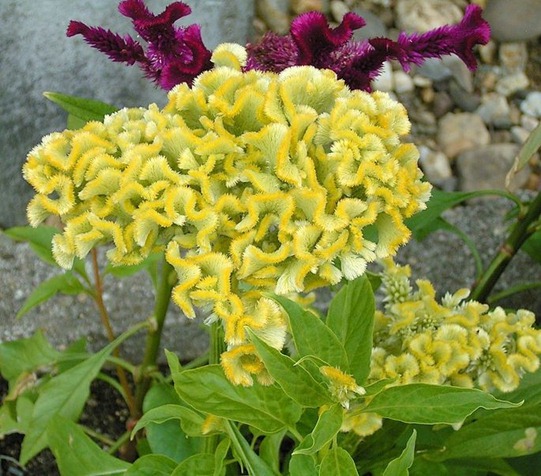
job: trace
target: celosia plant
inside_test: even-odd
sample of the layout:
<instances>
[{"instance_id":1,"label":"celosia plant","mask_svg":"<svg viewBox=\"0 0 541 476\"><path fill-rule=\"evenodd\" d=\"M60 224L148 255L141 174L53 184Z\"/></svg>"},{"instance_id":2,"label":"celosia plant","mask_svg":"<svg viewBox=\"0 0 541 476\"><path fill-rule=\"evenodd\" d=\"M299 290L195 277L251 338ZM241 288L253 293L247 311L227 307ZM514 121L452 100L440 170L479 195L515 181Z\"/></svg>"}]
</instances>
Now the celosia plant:
<instances>
[{"instance_id":1,"label":"celosia plant","mask_svg":"<svg viewBox=\"0 0 541 476\"><path fill-rule=\"evenodd\" d=\"M24 463L49 445L63 474L226 474L247 470L252 475L407 474L408 467L433 474L465 468L511 475L503 458L540 451L532 409L539 407L538 375L541 335L531 311L505 311L468 298L469 289L438 299L429 281L417 280L417 291L411 286L409 268L393 264L393 257L418 229L430 229L448 206L422 177L415 145L404 141L411 127L404 107L387 94L369 90L384 61L396 60L406 69L429 58L455 53L472 69L476 66L472 48L489 40L489 28L476 5L467 6L463 22L420 35L400 34L397 41L379 38L360 43L350 39L354 30L364 25L364 19L350 12L334 30L321 13L306 13L293 21L289 36L266 35L258 45L222 44L211 53L202 43L199 26L175 27L174 22L191 12L187 5L176 1L156 16L139 0L123 0L118 7L148 47L133 38L72 21L67 36L79 35L114 61L140 65L146 75L169 93L167 105L125 109L109 114L96 114L99 104L56 94L49 97L79 113L84 126L47 135L29 154L22 173L37 192L27 208L30 224L38 229L39 238L17 229L11 235L38 241L42 255L68 271L54 282L54 291L85 292L94 298L112 343L79 363L80 354L55 351L39 334L25 341L0 345L0 370L11 386L7 402L0 409L0 433L25 433L20 460ZM117 366L118 384L132 415L123 442L132 434L141 457L131 464L105 454L75 423L83 408L90 384L109 359ZM147 268L157 283L154 315L115 338L104 303L100 267L96 249L102 246L117 275ZM166 352L175 391L155 369L166 312L171 299L189 319L204 314L212 333L207 365L182 368L177 357ZM502 251L473 288L472 297L482 301L515 251L533 234L541 212L541 193L521 214ZM149 330L143 360L137 370L114 354L119 344L143 327ZM516 432L497 442L498 453L482 452L475 438L481 430L508 431L507 422L529 416ZM338 289L324 318L310 308L303 293L327 287ZM46 366L54 369L42 385L27 375ZM461 446L463 439L484 456L478 463L460 460L473 455ZM376 312L374 296L379 280L383 281L384 305ZM471 422L468 416L481 407L503 417L498 425L480 411ZM42 302L50 283L28 299L25 309ZM51 216L60 218L62 229L43 228L40 224ZM385 265L379 278L367 269L373 261ZM91 254L94 279L88 277L83 261ZM162 257L160 279L156 278L155 256ZM533 373L533 384L520 385L525 373ZM509 402L487 392L508 392ZM136 389L130 386L125 369L131 371ZM431 434L444 424L435 444ZM378 441L395 442L377 450ZM470 195L450 198L451 204Z\"/></svg>"}]
</instances>

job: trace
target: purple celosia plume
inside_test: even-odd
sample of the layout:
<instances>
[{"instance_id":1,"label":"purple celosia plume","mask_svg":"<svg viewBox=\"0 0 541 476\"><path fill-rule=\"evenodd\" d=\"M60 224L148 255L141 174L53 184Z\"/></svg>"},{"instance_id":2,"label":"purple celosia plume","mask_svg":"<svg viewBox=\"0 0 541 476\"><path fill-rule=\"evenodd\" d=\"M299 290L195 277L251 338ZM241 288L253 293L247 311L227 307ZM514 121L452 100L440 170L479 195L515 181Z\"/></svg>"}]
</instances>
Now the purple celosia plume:
<instances>
[{"instance_id":1,"label":"purple celosia plume","mask_svg":"<svg viewBox=\"0 0 541 476\"><path fill-rule=\"evenodd\" d=\"M111 60L132 65L137 63L148 77L167 91L179 83L185 82L191 84L194 78L202 72L211 68L211 53L203 44L199 25L193 25L183 28L174 27L174 22L192 12L190 7L182 2L171 3L160 15L155 15L149 11L142 0L123 0L118 7L120 13L132 20L133 27L138 34L148 45L145 51L141 44L128 35L122 36L100 27L90 27L79 21L71 21L67 30L68 37L81 34L87 43L107 55Z\"/></svg>"},{"instance_id":2,"label":"purple celosia plume","mask_svg":"<svg viewBox=\"0 0 541 476\"><path fill-rule=\"evenodd\" d=\"M486 44L490 36L490 27L481 15L481 8L476 5L469 5L461 22L456 25L446 25L423 34L409 34L401 33L396 42L386 38L377 38L361 41L350 41L354 30L364 26L365 22L361 17L353 13L347 13L338 27L331 29L322 13L310 12L299 16L292 22L290 35L280 36L270 32L257 44L248 46L248 60L246 68L278 72L293 65L312 65L319 68L331 69L353 89L370 90L370 83L379 73L386 60L397 60L407 72L412 64L420 65L426 59L455 53L472 71L476 66L476 60L473 54L473 47L478 44Z\"/></svg>"}]
</instances>

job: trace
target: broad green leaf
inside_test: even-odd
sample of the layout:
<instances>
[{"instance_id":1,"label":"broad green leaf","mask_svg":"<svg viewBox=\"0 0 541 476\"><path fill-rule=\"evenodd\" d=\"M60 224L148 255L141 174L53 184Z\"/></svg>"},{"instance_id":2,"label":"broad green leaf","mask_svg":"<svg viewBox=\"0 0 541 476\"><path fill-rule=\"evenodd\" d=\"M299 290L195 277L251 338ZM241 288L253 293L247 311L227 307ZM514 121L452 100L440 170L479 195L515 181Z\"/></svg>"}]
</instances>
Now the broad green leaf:
<instances>
[{"instance_id":1,"label":"broad green leaf","mask_svg":"<svg viewBox=\"0 0 541 476\"><path fill-rule=\"evenodd\" d=\"M4 378L11 383L19 376L26 373L35 371L43 367L51 366L59 359L62 354L51 346L40 329L33 336L26 338L0 344L0 372Z\"/></svg>"},{"instance_id":2,"label":"broad green leaf","mask_svg":"<svg viewBox=\"0 0 541 476\"><path fill-rule=\"evenodd\" d=\"M275 473L280 473L279 467L281 459L281 446L285 435L287 431L285 429L281 431L270 435L264 436L261 440L259 447L259 455Z\"/></svg>"},{"instance_id":3,"label":"broad green leaf","mask_svg":"<svg viewBox=\"0 0 541 476\"><path fill-rule=\"evenodd\" d=\"M373 344L373 329L375 306L374 296L371 284L366 276L361 276L342 287L332 300L329 307L326 324L335 334L344 347L349 361L349 370L359 385L363 385L370 371L370 361Z\"/></svg>"},{"instance_id":4,"label":"broad green leaf","mask_svg":"<svg viewBox=\"0 0 541 476\"><path fill-rule=\"evenodd\" d=\"M444 192L433 188L431 197L427 203L427 208L406 220L406 225L412 232L413 237L417 240L420 241L434 231L438 229L441 224L439 220L441 214L446 210L453 207L462 202L475 197L484 196L491 193L491 191L457 192Z\"/></svg>"},{"instance_id":5,"label":"broad green leaf","mask_svg":"<svg viewBox=\"0 0 541 476\"><path fill-rule=\"evenodd\" d=\"M300 357L315 356L330 365L338 368L348 373L349 369L348 359L344 347L335 334L327 327L323 321L311 312L304 309L298 304L282 296L273 295L273 299L277 301L285 310L288 315L292 334L295 345Z\"/></svg>"},{"instance_id":6,"label":"broad green leaf","mask_svg":"<svg viewBox=\"0 0 541 476\"><path fill-rule=\"evenodd\" d=\"M521 405L497 399L491 395L480 390L418 383L389 387L377 394L373 398L363 410L367 412L375 412L383 417L408 423L429 424L458 424L479 408L492 409L517 407Z\"/></svg>"},{"instance_id":7,"label":"broad green leaf","mask_svg":"<svg viewBox=\"0 0 541 476\"><path fill-rule=\"evenodd\" d=\"M541 451L541 405L496 411L466 425L449 437L444 444L444 450L433 454L433 459L440 461L455 458L489 458L516 457Z\"/></svg>"},{"instance_id":8,"label":"broad green leaf","mask_svg":"<svg viewBox=\"0 0 541 476\"><path fill-rule=\"evenodd\" d=\"M148 426L149 424L154 423L160 425L171 420L175 420L179 422L179 429L180 427L180 421L187 416L197 419L202 426L204 418L192 410L182 405L174 404L166 404L146 411L141 417L132 431L132 439L138 431ZM200 431L197 436L201 435Z\"/></svg>"},{"instance_id":9,"label":"broad green leaf","mask_svg":"<svg viewBox=\"0 0 541 476\"><path fill-rule=\"evenodd\" d=\"M0 407L0 436L16 433L25 434L28 430L33 409L34 403L32 400L25 395L17 397L16 401L3 401Z\"/></svg>"},{"instance_id":10,"label":"broad green leaf","mask_svg":"<svg viewBox=\"0 0 541 476\"><path fill-rule=\"evenodd\" d=\"M30 310L59 293L70 295L74 295L87 292L86 288L82 284L72 271L66 271L65 273L54 276L43 282L38 285L27 298L15 317L20 318Z\"/></svg>"},{"instance_id":11,"label":"broad green leaf","mask_svg":"<svg viewBox=\"0 0 541 476\"><path fill-rule=\"evenodd\" d=\"M248 470L248 474L252 476L278 476L279 474L272 469L262 458L257 455L239 430L236 424L228 420L225 424L226 424L228 434L231 441L231 445L234 452L244 467Z\"/></svg>"},{"instance_id":12,"label":"broad green leaf","mask_svg":"<svg viewBox=\"0 0 541 476\"><path fill-rule=\"evenodd\" d=\"M35 403L28 432L23 440L20 459L22 464L26 464L29 460L47 446L47 427L52 418L58 415L71 420L76 420L81 413L90 392L90 384L98 374L111 352L126 338L127 334L124 334L97 353L93 355L86 360L49 380L40 390L39 396Z\"/></svg>"},{"instance_id":13,"label":"broad green leaf","mask_svg":"<svg viewBox=\"0 0 541 476\"><path fill-rule=\"evenodd\" d=\"M312 455L299 454L295 454L290 458L289 465L289 476L318 476L319 472L316 466L316 461Z\"/></svg>"},{"instance_id":14,"label":"broad green leaf","mask_svg":"<svg viewBox=\"0 0 541 476\"><path fill-rule=\"evenodd\" d=\"M172 459L177 463L200 451L201 439L195 438L187 438L186 433L182 430L180 421L181 417L178 412L175 412L175 408L181 407L182 402L172 386L164 383L165 384L156 384L152 386L145 397L143 405L143 419L154 412L162 409L162 414L158 413L155 417L145 423L146 429L146 436L152 453L165 455ZM183 409L189 412L194 411L184 406Z\"/></svg>"},{"instance_id":15,"label":"broad green leaf","mask_svg":"<svg viewBox=\"0 0 541 476\"><path fill-rule=\"evenodd\" d=\"M383 476L409 476L409 469L412 465L414 460L415 448L416 434L416 430L413 430L413 432L400 456L392 460L388 465L383 474Z\"/></svg>"},{"instance_id":16,"label":"broad green leaf","mask_svg":"<svg viewBox=\"0 0 541 476\"><path fill-rule=\"evenodd\" d=\"M271 347L259 338L253 332L248 331L252 342L255 346L258 354L264 363L267 370L288 396L304 407L311 407L315 408L332 402L329 392L321 385L315 381L308 371L300 365L296 365L294 360Z\"/></svg>"},{"instance_id":17,"label":"broad green leaf","mask_svg":"<svg viewBox=\"0 0 541 476\"><path fill-rule=\"evenodd\" d=\"M190 457L180 463L171 474L171 476L215 476L215 462L214 455L207 453L200 453L202 454L197 454Z\"/></svg>"},{"instance_id":18,"label":"broad green leaf","mask_svg":"<svg viewBox=\"0 0 541 476\"><path fill-rule=\"evenodd\" d=\"M49 423L47 433L47 440L57 462L61 474L66 475L89 476L112 475L122 475L130 467L129 463L118 459L108 454L89 438L79 426L68 419L56 414Z\"/></svg>"},{"instance_id":19,"label":"broad green leaf","mask_svg":"<svg viewBox=\"0 0 541 476\"><path fill-rule=\"evenodd\" d=\"M90 99L67 95L55 92L43 92L45 97L58 105L67 112L76 118L84 122L93 121L102 121L105 115L111 114L117 111L118 108L94 99Z\"/></svg>"},{"instance_id":20,"label":"broad green leaf","mask_svg":"<svg viewBox=\"0 0 541 476\"><path fill-rule=\"evenodd\" d=\"M339 404L334 404L321 413L315 426L313 431L305 437L299 446L294 450L293 454L306 454L311 455L316 453L327 445L336 435L340 430L343 420L343 409Z\"/></svg>"},{"instance_id":21,"label":"broad green leaf","mask_svg":"<svg viewBox=\"0 0 541 476\"><path fill-rule=\"evenodd\" d=\"M150 454L138 458L124 474L126 475L139 476L170 476L177 466L179 464L167 456L156 454Z\"/></svg>"},{"instance_id":22,"label":"broad green leaf","mask_svg":"<svg viewBox=\"0 0 541 476\"><path fill-rule=\"evenodd\" d=\"M509 187L513 178L529 161L532 157L541 147L541 124L539 124L530 134L522 146L514 162L513 166L506 177L505 184L506 188L510 188Z\"/></svg>"},{"instance_id":23,"label":"broad green leaf","mask_svg":"<svg viewBox=\"0 0 541 476\"><path fill-rule=\"evenodd\" d=\"M417 471L412 471L413 476L432 476L439 473L434 471L438 464L442 465L446 468L448 476L478 475L485 476L486 474L490 475L509 476L525 476L525 473L519 473L512 468L504 459L493 459L475 458L468 458L445 461L446 462L430 462L434 465L431 472L427 459L422 460L427 463L425 466L426 470L424 474L421 474ZM421 458L417 458L414 463L412 470L416 467L416 463Z\"/></svg>"},{"instance_id":24,"label":"broad green leaf","mask_svg":"<svg viewBox=\"0 0 541 476\"><path fill-rule=\"evenodd\" d=\"M358 472L356 468L355 463L347 451L339 447L334 447L327 452L321 463L319 470L319 476L327 476L331 475L336 476L358 476Z\"/></svg>"},{"instance_id":25,"label":"broad green leaf","mask_svg":"<svg viewBox=\"0 0 541 476\"><path fill-rule=\"evenodd\" d=\"M302 410L300 406L289 398L278 385L268 386L263 386L257 383L248 388L232 384L225 376L220 365L209 365L204 367L173 374L175 389L181 398L196 410L251 425L264 433L273 433L289 427L299 420Z\"/></svg>"}]
</instances>

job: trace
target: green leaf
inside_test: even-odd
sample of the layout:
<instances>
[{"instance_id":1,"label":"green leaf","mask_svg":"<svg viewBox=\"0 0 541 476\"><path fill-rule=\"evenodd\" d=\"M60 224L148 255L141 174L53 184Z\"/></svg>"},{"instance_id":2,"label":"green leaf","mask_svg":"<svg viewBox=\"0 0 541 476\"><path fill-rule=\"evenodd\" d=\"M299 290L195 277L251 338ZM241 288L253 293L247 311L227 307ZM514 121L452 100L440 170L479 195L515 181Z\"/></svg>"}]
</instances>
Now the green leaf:
<instances>
[{"instance_id":1,"label":"green leaf","mask_svg":"<svg viewBox=\"0 0 541 476\"><path fill-rule=\"evenodd\" d=\"M275 476L279 475L260 457L255 453L250 445L241 433L236 425L230 421L226 421L226 425L228 434L231 441L232 448L237 458L248 471L248 474L254 476Z\"/></svg>"},{"instance_id":2,"label":"green leaf","mask_svg":"<svg viewBox=\"0 0 541 476\"><path fill-rule=\"evenodd\" d=\"M445 442L443 451L433 454L430 458L440 461L455 458L487 458L516 457L541 451L541 405L536 405L493 412L463 427L458 431L452 434Z\"/></svg>"},{"instance_id":3,"label":"green leaf","mask_svg":"<svg viewBox=\"0 0 541 476\"><path fill-rule=\"evenodd\" d=\"M209 453L203 453L201 454L197 454L190 457L180 463L171 474L171 476L215 476L215 460L213 455Z\"/></svg>"},{"instance_id":4,"label":"green leaf","mask_svg":"<svg viewBox=\"0 0 541 476\"><path fill-rule=\"evenodd\" d=\"M409 469L412 465L414 460L415 448L416 434L416 430L413 430L413 432L400 456L394 459L389 463L384 472L382 476L409 476Z\"/></svg>"},{"instance_id":5,"label":"green leaf","mask_svg":"<svg viewBox=\"0 0 541 476\"><path fill-rule=\"evenodd\" d=\"M162 454L172 459L177 463L196 453L200 450L202 440L197 438L187 438L186 434L181 428L179 412L175 412L173 407L180 407L182 402L171 385L163 383L153 385L147 393L143 405L143 419L155 411L162 409L162 414L159 413L146 424L146 436L152 453ZM185 411L194 412L184 406L181 406Z\"/></svg>"},{"instance_id":6,"label":"green leaf","mask_svg":"<svg viewBox=\"0 0 541 476\"><path fill-rule=\"evenodd\" d=\"M289 427L299 420L302 410L300 406L289 398L278 385L268 386L263 386L257 383L248 388L232 384L225 376L220 365L210 365L203 367L172 374L175 385L175 389L181 398L196 410L251 425L264 433L273 433Z\"/></svg>"},{"instance_id":7,"label":"green leaf","mask_svg":"<svg viewBox=\"0 0 541 476\"><path fill-rule=\"evenodd\" d=\"M327 452L321 463L319 471L319 476L326 476L330 475L337 476L358 476L358 472L356 468L355 463L347 451L339 447L334 447Z\"/></svg>"},{"instance_id":8,"label":"green leaf","mask_svg":"<svg viewBox=\"0 0 541 476\"><path fill-rule=\"evenodd\" d=\"M275 295L271 297L278 302L285 310L288 315L292 334L295 345L300 357L314 356L320 359L329 365L336 367L345 372L349 372L349 365L347 356L344 347L337 337L325 324L321 319L311 312L304 309L298 304L282 296Z\"/></svg>"},{"instance_id":9,"label":"green leaf","mask_svg":"<svg viewBox=\"0 0 541 476\"><path fill-rule=\"evenodd\" d=\"M441 226L440 215L446 210L453 207L462 202L472 198L487 195L491 191L457 192L444 192L433 188L431 197L427 204L427 208L406 220L406 225L412 232L413 237L417 240L420 241Z\"/></svg>"},{"instance_id":10,"label":"green leaf","mask_svg":"<svg viewBox=\"0 0 541 476\"><path fill-rule=\"evenodd\" d=\"M35 228L27 226L9 228L3 232L12 239L18 241L27 242L31 248L41 260L51 265L58 267L58 265L53 257L51 249L51 242L54 235L60 232L59 228L47 226L39 226Z\"/></svg>"},{"instance_id":11,"label":"green leaf","mask_svg":"<svg viewBox=\"0 0 541 476\"><path fill-rule=\"evenodd\" d=\"M506 188L509 188L513 177L526 165L532 157L541 147L541 124L539 124L530 134L522 146L514 162L513 166L506 177L505 184Z\"/></svg>"},{"instance_id":12,"label":"green leaf","mask_svg":"<svg viewBox=\"0 0 541 476\"><path fill-rule=\"evenodd\" d=\"M32 400L25 395L17 397L16 402L4 400L0 408L0 436L16 433L25 434L28 430L33 409L34 403Z\"/></svg>"},{"instance_id":13,"label":"green leaf","mask_svg":"<svg viewBox=\"0 0 541 476\"><path fill-rule=\"evenodd\" d=\"M447 424L451 425L460 423L478 408L492 409L517 407L521 405L497 399L491 395L480 390L418 383L389 387L377 394L373 398L363 410L363 412L375 412L383 417L408 423L429 424Z\"/></svg>"},{"instance_id":14,"label":"green leaf","mask_svg":"<svg viewBox=\"0 0 541 476\"><path fill-rule=\"evenodd\" d=\"M125 475L140 476L170 476L177 466L179 464L172 459L163 455L155 454L150 454L141 457L134 462L128 470L124 473Z\"/></svg>"},{"instance_id":15,"label":"green leaf","mask_svg":"<svg viewBox=\"0 0 541 476\"><path fill-rule=\"evenodd\" d=\"M54 365L59 359L62 354L51 346L40 329L32 337L26 338L0 344L0 372L4 378L10 382L10 386L21 375L36 371L42 368Z\"/></svg>"},{"instance_id":16,"label":"green leaf","mask_svg":"<svg viewBox=\"0 0 541 476\"><path fill-rule=\"evenodd\" d=\"M47 439L54 455L61 474L66 475L88 476L111 475L122 475L130 467L129 463L118 459L108 454L89 438L79 426L68 419L56 414L51 420L47 432Z\"/></svg>"},{"instance_id":17,"label":"green leaf","mask_svg":"<svg viewBox=\"0 0 541 476\"><path fill-rule=\"evenodd\" d=\"M171 374L177 373L182 371L182 367L179 360L177 355L174 353L166 349L164 349L164 351L166 358Z\"/></svg>"},{"instance_id":18,"label":"green leaf","mask_svg":"<svg viewBox=\"0 0 541 476\"><path fill-rule=\"evenodd\" d=\"M310 455L299 454L295 454L290 458L289 465L289 476L318 476L319 472L316 466L316 462L314 457Z\"/></svg>"},{"instance_id":19,"label":"green leaf","mask_svg":"<svg viewBox=\"0 0 541 476\"><path fill-rule=\"evenodd\" d=\"M81 413L90 392L90 384L97 375L113 349L125 339L126 334L119 337L100 351L67 371L52 378L41 388L39 396L35 403L28 433L23 440L20 459L22 464L26 464L29 460L47 446L47 428L52 418L58 415L75 421Z\"/></svg>"},{"instance_id":20,"label":"green leaf","mask_svg":"<svg viewBox=\"0 0 541 476\"><path fill-rule=\"evenodd\" d=\"M113 106L94 99L90 99L67 95L55 92L43 92L44 96L51 101L55 103L70 114L81 121L87 122L90 121L102 121L105 115L111 114L119 110Z\"/></svg>"},{"instance_id":21,"label":"green leaf","mask_svg":"<svg viewBox=\"0 0 541 476\"><path fill-rule=\"evenodd\" d=\"M249 335L252 342L255 346L258 354L264 363L266 368L269 373L276 381L287 395L301 405L307 407L317 408L323 405L333 403L328 391L323 386L316 382L309 372L300 365L296 365L294 360L271 347L255 335L252 331L248 330Z\"/></svg>"},{"instance_id":22,"label":"green leaf","mask_svg":"<svg viewBox=\"0 0 541 476\"><path fill-rule=\"evenodd\" d=\"M363 385L370 371L370 361L373 344L373 332L375 305L374 296L371 284L366 276L361 276L342 287L333 299L330 304L326 321L327 325L335 334L344 347L348 358L350 371L358 384Z\"/></svg>"},{"instance_id":23,"label":"green leaf","mask_svg":"<svg viewBox=\"0 0 541 476\"><path fill-rule=\"evenodd\" d=\"M134 265L115 265L108 263L105 268L104 273L109 274L117 278L122 278L129 277L143 270L148 272L151 276L156 273L155 269L163 257L163 253L155 252L146 257L141 263Z\"/></svg>"},{"instance_id":24,"label":"green leaf","mask_svg":"<svg viewBox=\"0 0 541 476\"><path fill-rule=\"evenodd\" d=\"M341 406L337 404L334 404L321 413L315 426L313 431L305 437L299 446L294 450L293 454L304 454L311 455L316 453L327 445L336 435L340 430L343 420L343 410Z\"/></svg>"},{"instance_id":25,"label":"green leaf","mask_svg":"<svg viewBox=\"0 0 541 476\"><path fill-rule=\"evenodd\" d=\"M65 273L58 275L52 277L38 285L27 298L18 312L15 318L20 318L21 317L35 307L51 298L59 293L70 295L74 295L87 292L87 290L75 275L70 271L66 271Z\"/></svg>"},{"instance_id":26,"label":"green leaf","mask_svg":"<svg viewBox=\"0 0 541 476\"><path fill-rule=\"evenodd\" d=\"M284 430L270 435L264 436L261 440L259 447L259 455L275 473L280 473L281 449L282 442L287 430Z\"/></svg>"},{"instance_id":27,"label":"green leaf","mask_svg":"<svg viewBox=\"0 0 541 476\"><path fill-rule=\"evenodd\" d=\"M18 241L27 242L36 255L44 262L55 267L59 267L52 254L52 240L55 234L61 233L59 229L55 227L41 225L37 227L26 226L9 228L3 232L12 239ZM84 261L78 259L74 260L73 270L82 276L86 276Z\"/></svg>"}]
</instances>

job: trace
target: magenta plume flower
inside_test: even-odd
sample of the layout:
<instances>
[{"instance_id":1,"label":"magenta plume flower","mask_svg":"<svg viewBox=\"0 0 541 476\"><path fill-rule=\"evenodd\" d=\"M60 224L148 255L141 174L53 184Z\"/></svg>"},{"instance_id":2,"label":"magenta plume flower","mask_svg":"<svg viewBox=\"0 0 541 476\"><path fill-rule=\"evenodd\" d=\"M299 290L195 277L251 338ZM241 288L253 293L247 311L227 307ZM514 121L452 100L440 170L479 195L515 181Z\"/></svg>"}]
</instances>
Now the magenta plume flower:
<instances>
[{"instance_id":1,"label":"magenta plume flower","mask_svg":"<svg viewBox=\"0 0 541 476\"><path fill-rule=\"evenodd\" d=\"M412 64L420 65L428 58L439 57L450 54L455 54L472 70L476 68L476 61L473 51L474 46L488 43L490 35L490 26L481 16L482 10L478 5L469 5L466 9L464 17L459 24L443 26L423 34L409 34L401 33L396 41L385 38L377 38L361 41L351 41L353 31L365 25L364 19L353 13L347 13L338 27L331 29L323 13L311 12L298 16L292 23L289 35L279 36L273 33L267 33L258 44L247 45L248 57L246 69L253 69L277 72L294 65L310 65L320 68L331 69L353 89L370 90L370 83L380 72L384 62L388 60L397 60L407 72Z\"/></svg>"},{"instance_id":2,"label":"magenta plume flower","mask_svg":"<svg viewBox=\"0 0 541 476\"><path fill-rule=\"evenodd\" d=\"M211 68L211 53L203 44L199 25L193 25L183 28L175 27L174 23L179 19L192 13L190 7L182 2L172 2L160 15L155 15L149 11L142 0L123 0L118 7L121 14L131 19L134 29L148 45L146 51L140 43L128 35L122 36L100 27L90 27L79 21L71 21L67 30L67 36L82 35L87 43L107 55L111 60L132 65L137 63L148 77L165 90L169 90L179 83L192 83L193 79L202 72Z\"/></svg>"}]
</instances>

